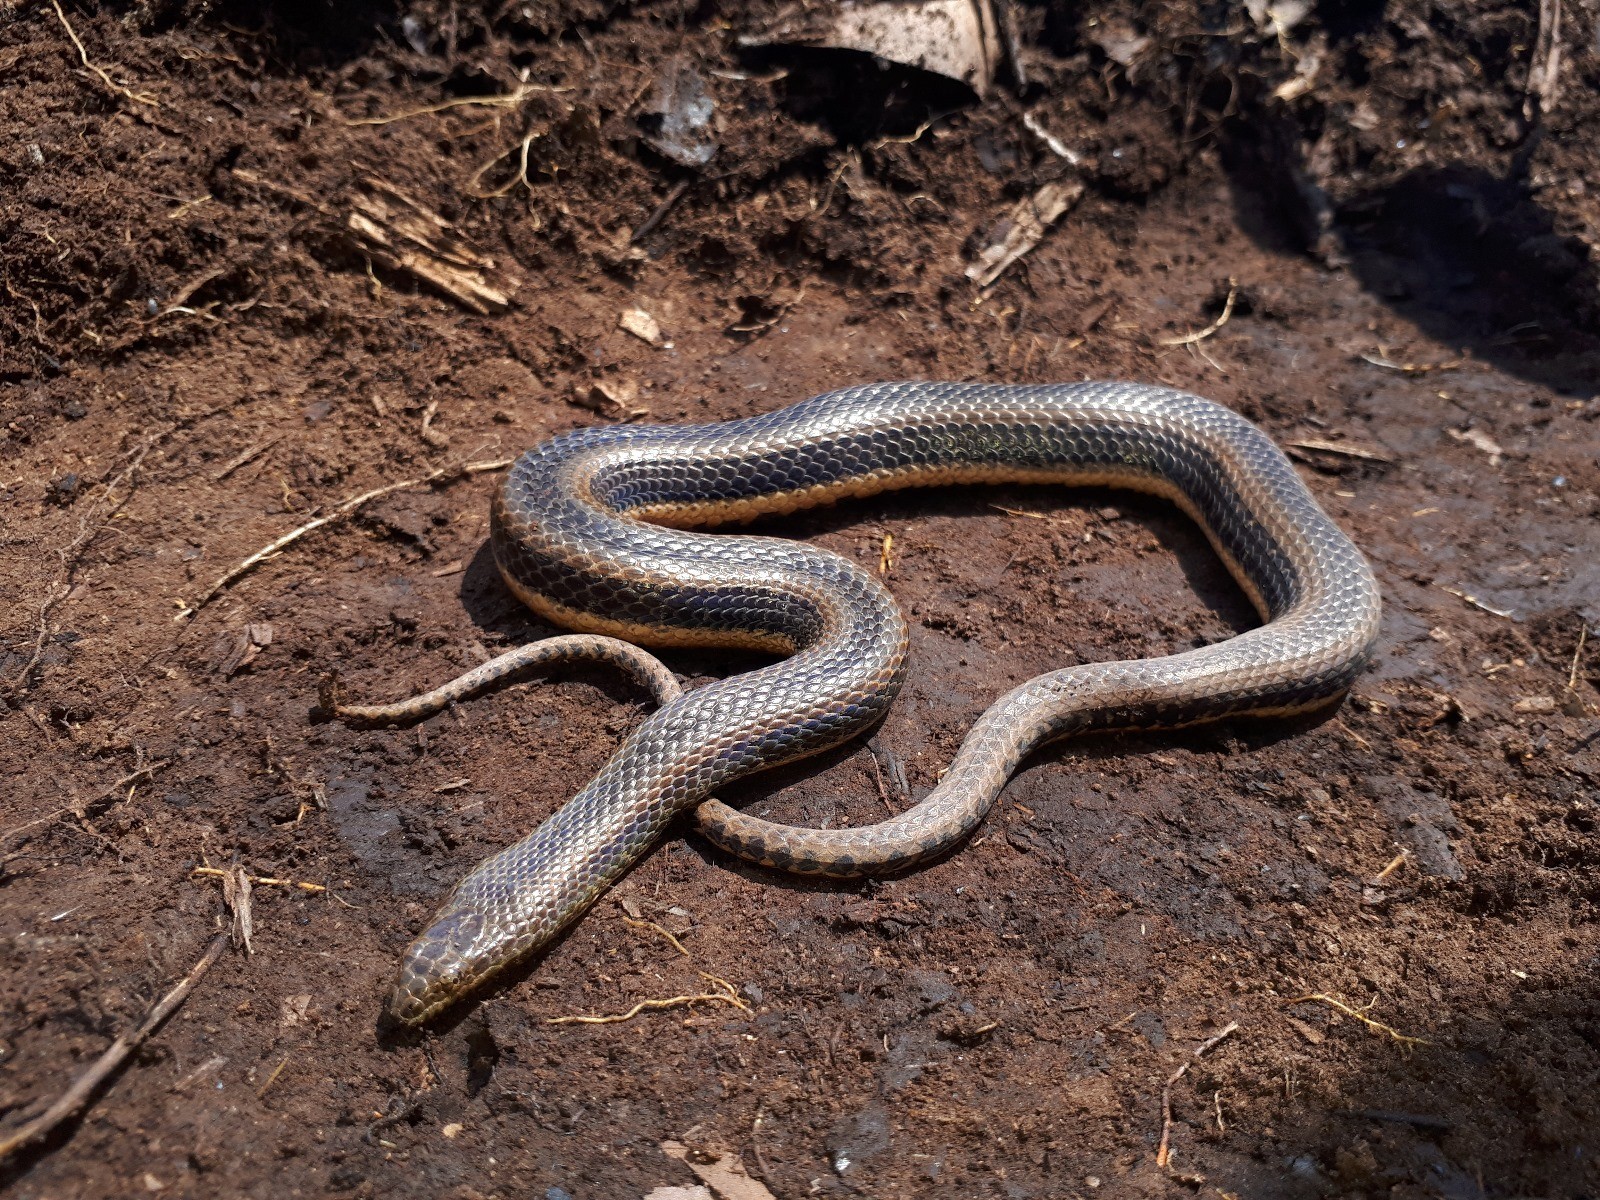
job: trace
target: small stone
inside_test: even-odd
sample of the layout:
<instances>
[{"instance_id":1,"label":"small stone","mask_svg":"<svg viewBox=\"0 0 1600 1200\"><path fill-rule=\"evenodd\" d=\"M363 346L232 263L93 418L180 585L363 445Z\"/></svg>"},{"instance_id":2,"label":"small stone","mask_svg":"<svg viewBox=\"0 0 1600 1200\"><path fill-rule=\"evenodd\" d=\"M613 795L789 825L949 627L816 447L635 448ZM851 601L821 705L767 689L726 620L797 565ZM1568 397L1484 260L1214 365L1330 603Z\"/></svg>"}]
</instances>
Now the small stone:
<instances>
[{"instance_id":1,"label":"small stone","mask_svg":"<svg viewBox=\"0 0 1600 1200\"><path fill-rule=\"evenodd\" d=\"M660 327L654 317L643 309L635 308L623 311L619 319L619 328L634 335L654 346L662 345L662 335Z\"/></svg>"},{"instance_id":2,"label":"small stone","mask_svg":"<svg viewBox=\"0 0 1600 1200\"><path fill-rule=\"evenodd\" d=\"M70 504L77 498L81 481L77 474L70 472L51 480L48 486L48 496L54 502L61 505Z\"/></svg>"},{"instance_id":3,"label":"small stone","mask_svg":"<svg viewBox=\"0 0 1600 1200\"><path fill-rule=\"evenodd\" d=\"M444 1138L449 1139L454 1139L464 1128L463 1124L458 1122L453 1122L445 1125L441 1128L441 1133Z\"/></svg>"}]
</instances>

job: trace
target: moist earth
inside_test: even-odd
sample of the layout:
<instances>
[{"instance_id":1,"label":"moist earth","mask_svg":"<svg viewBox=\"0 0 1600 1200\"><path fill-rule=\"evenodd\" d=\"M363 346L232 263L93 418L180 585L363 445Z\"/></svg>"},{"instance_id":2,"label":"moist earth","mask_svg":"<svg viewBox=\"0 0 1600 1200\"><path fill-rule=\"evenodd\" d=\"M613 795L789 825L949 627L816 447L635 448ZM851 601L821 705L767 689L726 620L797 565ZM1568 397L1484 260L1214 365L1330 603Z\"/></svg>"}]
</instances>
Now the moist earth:
<instances>
[{"instance_id":1,"label":"moist earth","mask_svg":"<svg viewBox=\"0 0 1600 1200\"><path fill-rule=\"evenodd\" d=\"M150 4L0 7L0 957L0 1113L8 1130L39 1111L185 973L229 920L221 875L243 868L254 924L83 1114L0 1167L12 1195L641 1197L735 1160L775 1196L1580 1196L1600 1193L1600 843L1600 534L1597 87L1595 2L1029 3L1002 10L1014 39L986 93L856 53L753 45L786 15L770 4ZM548 629L505 590L484 545L496 463L557 432L606 422L732 419L865 380L1145 380L1207 394L1263 424L1375 566L1387 605L1375 659L1342 706L1307 717L1063 743L1028 760L976 835L942 862L862 885L803 882L729 859L680 826L546 955L418 1040L392 1036L377 1021L400 954L456 879L577 792L648 709L640 690L599 667L543 673L403 728L350 729L319 716L327 676L359 701L403 698ZM1166 504L1118 493L1011 486L904 493L762 524L880 570L913 626L909 683L872 739L729 789L725 800L801 824L870 823L924 795L991 699L1046 668L1178 651L1247 629L1256 617L1198 531ZM968 277L984 249L1027 226L1019 200L1083 193L991 286ZM670 653L689 687L765 660L739 653ZM328 520L212 592L218 578L298 527ZM614 1023L556 1023L694 995Z\"/></svg>"}]
</instances>

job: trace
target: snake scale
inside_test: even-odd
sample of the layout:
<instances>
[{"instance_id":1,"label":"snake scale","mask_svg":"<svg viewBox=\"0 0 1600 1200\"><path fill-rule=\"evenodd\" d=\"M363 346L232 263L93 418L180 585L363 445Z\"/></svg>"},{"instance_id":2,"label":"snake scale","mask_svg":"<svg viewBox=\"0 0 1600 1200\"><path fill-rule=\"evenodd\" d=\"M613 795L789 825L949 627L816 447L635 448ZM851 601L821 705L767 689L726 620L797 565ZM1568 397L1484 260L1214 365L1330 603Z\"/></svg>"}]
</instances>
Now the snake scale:
<instances>
[{"instance_id":1,"label":"snake scale","mask_svg":"<svg viewBox=\"0 0 1600 1200\"><path fill-rule=\"evenodd\" d=\"M565 658L608 659L640 676L662 701L586 787L523 840L483 861L460 883L405 954L387 1014L402 1025L422 1024L491 977L549 943L633 864L678 813L694 808L699 829L729 852L787 871L844 877L900 871L951 847L979 823L1020 761L1047 740L1084 731L1167 728L1245 714L1287 714L1337 699L1364 666L1377 633L1381 601L1371 569L1266 434L1230 409L1188 393L1137 384L1002 385L910 382L850 387L749 419L693 426L618 426L565 433L522 455L493 498L493 555L509 588L541 617L581 633L508 654L431 695L435 707L521 664ZM908 628L890 592L871 572L826 550L777 538L689 532L891 490L934 484L1043 481L1124 487L1170 498L1195 519L1262 616L1263 625L1214 644L1159 658L1076 665L1037 676L1000 698L979 719L935 790L909 810L872 827L819 830L774 825L707 799L723 783L840 744L880 719L904 679ZM655 646L746 647L786 656L773 664L683 693L654 657L614 639ZM427 698L383 708L340 710L348 716L421 715Z\"/></svg>"}]
</instances>

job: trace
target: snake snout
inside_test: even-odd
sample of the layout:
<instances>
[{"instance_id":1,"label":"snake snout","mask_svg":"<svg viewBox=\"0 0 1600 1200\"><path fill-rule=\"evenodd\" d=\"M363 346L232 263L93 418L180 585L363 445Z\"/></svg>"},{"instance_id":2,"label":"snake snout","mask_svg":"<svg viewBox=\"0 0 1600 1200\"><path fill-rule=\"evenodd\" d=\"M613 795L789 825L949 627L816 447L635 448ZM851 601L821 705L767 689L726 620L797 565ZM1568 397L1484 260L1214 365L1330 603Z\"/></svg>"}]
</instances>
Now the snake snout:
<instances>
[{"instance_id":1,"label":"snake snout","mask_svg":"<svg viewBox=\"0 0 1600 1200\"><path fill-rule=\"evenodd\" d=\"M407 947L387 1008L391 1019L401 1024L414 1026L430 1020L488 976L494 969L494 961L481 951L485 921L481 914L467 910L446 911L438 914L432 924Z\"/></svg>"}]
</instances>

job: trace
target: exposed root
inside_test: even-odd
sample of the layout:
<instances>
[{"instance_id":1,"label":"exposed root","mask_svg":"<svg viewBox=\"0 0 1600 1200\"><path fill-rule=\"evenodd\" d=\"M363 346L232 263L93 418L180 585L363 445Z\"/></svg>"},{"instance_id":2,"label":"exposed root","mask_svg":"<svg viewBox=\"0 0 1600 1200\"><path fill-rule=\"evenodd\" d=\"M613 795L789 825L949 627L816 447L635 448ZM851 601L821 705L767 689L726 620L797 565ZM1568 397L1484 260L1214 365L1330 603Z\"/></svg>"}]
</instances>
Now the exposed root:
<instances>
[{"instance_id":1,"label":"exposed root","mask_svg":"<svg viewBox=\"0 0 1600 1200\"><path fill-rule=\"evenodd\" d=\"M729 1004L747 1013L751 1011L748 1005L739 999L731 983L703 972L697 972L715 987L716 991L658 999L649 999L638 1002L623 1014L601 1016L571 1015L546 1018L547 1024L589 1024L594 1025L618 1023L631 1020L642 1012L667 1010L699 1002L719 1002Z\"/></svg>"},{"instance_id":2,"label":"exposed root","mask_svg":"<svg viewBox=\"0 0 1600 1200\"><path fill-rule=\"evenodd\" d=\"M1403 1034L1391 1026L1367 1016L1365 1010L1370 1004L1363 1009L1356 1009L1333 997L1323 993L1315 993L1284 1001L1284 1007L1315 1001L1327 1004L1342 1013L1360 1022L1374 1032L1383 1034L1402 1046L1433 1045L1428 1039Z\"/></svg>"}]
</instances>

